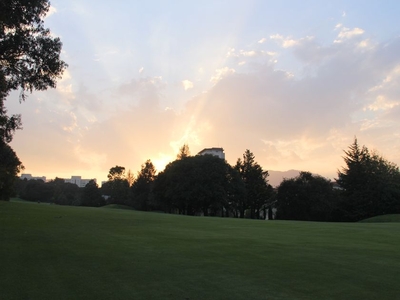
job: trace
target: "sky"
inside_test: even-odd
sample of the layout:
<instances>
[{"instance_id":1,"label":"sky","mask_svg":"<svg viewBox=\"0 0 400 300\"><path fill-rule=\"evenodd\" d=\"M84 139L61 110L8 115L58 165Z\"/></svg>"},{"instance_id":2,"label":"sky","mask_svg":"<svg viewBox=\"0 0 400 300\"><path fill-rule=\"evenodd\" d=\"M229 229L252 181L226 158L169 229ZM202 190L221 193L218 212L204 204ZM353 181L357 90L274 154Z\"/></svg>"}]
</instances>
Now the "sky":
<instances>
[{"instance_id":1,"label":"sky","mask_svg":"<svg viewBox=\"0 0 400 300\"><path fill-rule=\"evenodd\" d=\"M40 92L35 91L21 104L18 91L11 93L6 102L8 112L22 114L23 130L17 131L11 145L25 166L24 172L37 176L69 178L78 175L84 178L96 178L99 183L106 179L110 168L119 165L137 174L145 160L150 159L159 171L176 158L179 148L188 143L192 155L205 148L223 147L228 163L234 165L247 149L253 152L258 163L266 170L286 171L292 169L312 172L334 180L337 170L344 166L343 153L357 136L358 143L376 151L390 161L400 165L400 38L399 1L271 1L267 0L135 1L53 0L44 24L63 42L62 58L69 66L55 88Z\"/></svg>"}]
</instances>

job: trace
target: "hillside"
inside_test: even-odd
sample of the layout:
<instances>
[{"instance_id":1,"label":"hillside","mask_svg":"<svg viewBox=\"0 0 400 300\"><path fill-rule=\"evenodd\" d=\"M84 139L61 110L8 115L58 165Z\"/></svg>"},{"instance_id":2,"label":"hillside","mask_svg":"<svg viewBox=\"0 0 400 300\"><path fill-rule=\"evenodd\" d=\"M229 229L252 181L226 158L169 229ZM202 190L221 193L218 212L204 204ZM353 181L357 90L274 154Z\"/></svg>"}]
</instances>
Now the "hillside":
<instances>
[{"instance_id":1,"label":"hillside","mask_svg":"<svg viewBox=\"0 0 400 300\"><path fill-rule=\"evenodd\" d=\"M377 216L360 221L360 222L369 223L375 223L394 222L400 222L400 214L387 214L389 215L385 215Z\"/></svg>"}]
</instances>

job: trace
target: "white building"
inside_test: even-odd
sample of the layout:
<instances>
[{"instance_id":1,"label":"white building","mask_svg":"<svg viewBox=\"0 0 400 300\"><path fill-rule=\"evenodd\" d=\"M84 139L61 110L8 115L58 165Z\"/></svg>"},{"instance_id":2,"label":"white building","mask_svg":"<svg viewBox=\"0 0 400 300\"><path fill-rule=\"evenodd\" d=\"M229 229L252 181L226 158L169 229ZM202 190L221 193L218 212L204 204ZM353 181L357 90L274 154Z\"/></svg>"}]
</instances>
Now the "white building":
<instances>
[{"instance_id":1,"label":"white building","mask_svg":"<svg viewBox=\"0 0 400 300\"><path fill-rule=\"evenodd\" d=\"M86 186L91 180L94 180L96 183L96 179L82 179L81 176L71 176L71 179L64 179L65 182L68 183L76 184L77 186L82 188Z\"/></svg>"},{"instance_id":2,"label":"white building","mask_svg":"<svg viewBox=\"0 0 400 300\"><path fill-rule=\"evenodd\" d=\"M212 147L214 148L206 148L199 152L198 155L213 155L218 157L222 159L225 159L225 154L223 148L218 148Z\"/></svg>"},{"instance_id":3,"label":"white building","mask_svg":"<svg viewBox=\"0 0 400 300\"><path fill-rule=\"evenodd\" d=\"M38 177L40 176L35 177L37 176L32 176L32 174L21 174L20 179L24 180L25 179L29 181L30 180L44 180L42 181L46 182L46 177L44 176Z\"/></svg>"}]
</instances>

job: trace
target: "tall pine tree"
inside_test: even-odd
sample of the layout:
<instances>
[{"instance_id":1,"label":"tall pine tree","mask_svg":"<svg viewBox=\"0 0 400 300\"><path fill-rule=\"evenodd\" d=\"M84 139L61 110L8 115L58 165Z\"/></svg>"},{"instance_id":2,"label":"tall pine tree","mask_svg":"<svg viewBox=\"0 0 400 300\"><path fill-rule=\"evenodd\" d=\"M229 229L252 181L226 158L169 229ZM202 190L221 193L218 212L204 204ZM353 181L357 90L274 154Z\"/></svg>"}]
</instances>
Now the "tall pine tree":
<instances>
[{"instance_id":1,"label":"tall pine tree","mask_svg":"<svg viewBox=\"0 0 400 300\"><path fill-rule=\"evenodd\" d=\"M390 162L375 152L370 152L367 147L359 145L356 137L353 143L345 153L344 160L346 164L338 174L338 184L343 188L343 199L342 208L344 212L344 220L351 221L356 221L377 215L396 213L400 213L400 175L399 168L395 164Z\"/></svg>"},{"instance_id":2,"label":"tall pine tree","mask_svg":"<svg viewBox=\"0 0 400 300\"><path fill-rule=\"evenodd\" d=\"M250 218L259 218L261 209L266 205L272 193L272 187L268 183L267 179L268 175L268 171L264 171L260 165L255 160L255 156L248 148L243 155L243 160L239 158L234 168L239 172L245 187L245 195L239 205L240 217L243 219L246 209L250 209Z\"/></svg>"}]
</instances>

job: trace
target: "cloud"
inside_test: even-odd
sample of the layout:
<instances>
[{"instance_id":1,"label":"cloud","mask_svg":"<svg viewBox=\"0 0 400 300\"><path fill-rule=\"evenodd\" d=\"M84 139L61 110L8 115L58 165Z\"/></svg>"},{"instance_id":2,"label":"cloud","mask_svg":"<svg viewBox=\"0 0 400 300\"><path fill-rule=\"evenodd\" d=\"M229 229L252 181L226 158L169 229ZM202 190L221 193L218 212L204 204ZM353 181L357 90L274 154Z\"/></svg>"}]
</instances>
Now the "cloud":
<instances>
[{"instance_id":1,"label":"cloud","mask_svg":"<svg viewBox=\"0 0 400 300\"><path fill-rule=\"evenodd\" d=\"M261 44L265 43L267 40L266 38L263 38L259 40L258 43Z\"/></svg>"},{"instance_id":2,"label":"cloud","mask_svg":"<svg viewBox=\"0 0 400 300\"><path fill-rule=\"evenodd\" d=\"M383 111L381 112L395 111L395 107L400 106L400 97L399 99L400 91L400 64L394 66L391 70L387 72L385 77L378 84L374 86L369 89L367 95L372 99L371 102L364 107L365 111L369 110L374 111Z\"/></svg>"},{"instance_id":3,"label":"cloud","mask_svg":"<svg viewBox=\"0 0 400 300\"><path fill-rule=\"evenodd\" d=\"M294 46L298 44L298 41L295 40L290 37L285 37L281 35L277 34L269 36L271 37L269 38L276 41L284 48L289 48Z\"/></svg>"},{"instance_id":4,"label":"cloud","mask_svg":"<svg viewBox=\"0 0 400 300\"><path fill-rule=\"evenodd\" d=\"M70 117L71 115L71 120L70 124L66 125L62 127L64 131L68 132L72 132L74 129L78 127L77 121L77 117L76 116L73 112L69 112Z\"/></svg>"},{"instance_id":5,"label":"cloud","mask_svg":"<svg viewBox=\"0 0 400 300\"><path fill-rule=\"evenodd\" d=\"M344 27L340 26L340 31L338 35L336 40L334 42L336 43L340 43L347 39L351 39L358 36L362 35L364 32L364 30L360 28L355 28L351 29Z\"/></svg>"},{"instance_id":6,"label":"cloud","mask_svg":"<svg viewBox=\"0 0 400 300\"><path fill-rule=\"evenodd\" d=\"M107 119L93 123L84 132L80 140L79 149L82 153L93 154L96 159L90 160L93 168L107 170L116 164L139 170L141 164L148 159L153 159L158 168L163 167L163 162L168 162L167 158L173 159L176 154L170 145L171 141L178 140L184 135L184 122L178 119L176 114L173 110L161 108L160 102L165 85L160 77L151 77L144 79L134 79L120 86L115 93L117 98L126 97L132 105L117 108Z\"/></svg>"},{"instance_id":7,"label":"cloud","mask_svg":"<svg viewBox=\"0 0 400 300\"><path fill-rule=\"evenodd\" d=\"M310 168L325 175L335 173L335 169L327 170L323 159L333 160L340 167L342 151L351 143L351 139L356 135L372 148L387 145L386 138L398 131L399 123L393 123L395 114L399 115L400 93L400 57L394 54L400 50L400 38L393 39L390 43L381 44L358 51L349 40L339 44L322 45L314 38L309 37L298 40L292 50L299 62L305 65L302 76L288 76L286 71L275 69L275 64L253 65L247 73L231 70L227 67L219 70L214 77L214 86L205 93L191 100L184 114L195 116L196 124L208 123L210 130L200 136L203 145L222 145L226 149L228 161L234 161L246 148L253 149L260 162L268 168L280 168L289 167L285 161L291 162L292 168ZM275 159L268 152L270 150L277 154ZM241 151L239 145L245 145ZM354 30L354 34L361 31Z\"/></svg>"},{"instance_id":8,"label":"cloud","mask_svg":"<svg viewBox=\"0 0 400 300\"><path fill-rule=\"evenodd\" d=\"M107 161L107 154L103 152L96 150L98 151L88 151L84 149L79 145L75 145L74 152L77 158L84 163L95 169L100 169Z\"/></svg>"},{"instance_id":9,"label":"cloud","mask_svg":"<svg viewBox=\"0 0 400 300\"><path fill-rule=\"evenodd\" d=\"M374 102L368 105L367 108L372 111L385 110L391 109L399 105L400 105L399 101L397 100L392 100L388 99L384 96L383 95L379 95Z\"/></svg>"},{"instance_id":10,"label":"cloud","mask_svg":"<svg viewBox=\"0 0 400 300\"><path fill-rule=\"evenodd\" d=\"M276 52L261 50L241 50L237 51L233 48L230 48L227 54L227 57L230 58L234 57L235 58L252 58L270 56L275 56L276 54Z\"/></svg>"},{"instance_id":11,"label":"cloud","mask_svg":"<svg viewBox=\"0 0 400 300\"><path fill-rule=\"evenodd\" d=\"M270 51L236 46L226 54L226 46L221 48L215 62L208 64L206 58L189 66L194 73L167 78L167 72L155 73L164 75L144 77L138 64L129 69L129 79L114 81L113 75L90 86L89 80L77 79L77 68L70 67L56 89L34 94L22 105L14 104L9 113L23 113L24 131L17 132L13 146L30 173L52 172L59 176L84 175L89 172L97 172L105 178L110 167L119 164L137 171L146 159L153 159L159 169L170 159L174 159L180 146L188 142L193 155L205 147L220 146L224 148L228 162L234 164L247 148L253 151L258 162L267 170L280 170L295 169L312 171L332 178L343 163L341 156L356 134L362 144L381 150L389 160L400 162L400 38L394 38L381 43L359 28L349 29L338 23L334 33L341 42L322 42L316 37L294 38L277 34L269 37L285 50L279 56L281 64L271 62L278 54ZM196 89L193 88L193 82L183 78L196 78ZM178 109L174 102L178 97L182 106ZM155 72L149 67L146 72Z\"/></svg>"},{"instance_id":12,"label":"cloud","mask_svg":"<svg viewBox=\"0 0 400 300\"><path fill-rule=\"evenodd\" d=\"M223 67L225 68L222 68L215 70L215 74L211 77L210 81L213 83L217 83L219 81L223 78L230 75L234 74L236 72L235 69L227 67Z\"/></svg>"},{"instance_id":13,"label":"cloud","mask_svg":"<svg viewBox=\"0 0 400 300\"><path fill-rule=\"evenodd\" d=\"M182 83L183 86L185 91L193 88L194 86L193 82L192 82L188 80L183 80Z\"/></svg>"}]
</instances>

